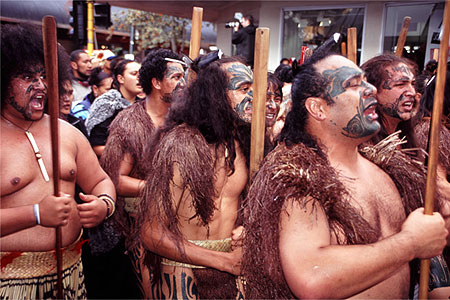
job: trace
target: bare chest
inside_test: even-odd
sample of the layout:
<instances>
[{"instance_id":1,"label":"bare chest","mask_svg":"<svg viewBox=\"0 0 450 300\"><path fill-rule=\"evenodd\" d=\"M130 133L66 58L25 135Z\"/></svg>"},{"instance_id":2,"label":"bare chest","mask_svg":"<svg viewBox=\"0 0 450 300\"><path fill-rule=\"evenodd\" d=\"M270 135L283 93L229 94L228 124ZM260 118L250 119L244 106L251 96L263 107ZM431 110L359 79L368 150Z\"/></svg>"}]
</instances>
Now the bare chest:
<instances>
[{"instance_id":1,"label":"bare chest","mask_svg":"<svg viewBox=\"0 0 450 300\"><path fill-rule=\"evenodd\" d=\"M399 232L402 224L406 218L404 208L401 197L394 183L389 176L380 170L375 172L371 172L369 171L357 177L343 179L344 184L352 196L352 205L361 212L362 216L369 222L371 226L381 234L380 237L383 238L393 234Z\"/></svg>"},{"instance_id":2,"label":"bare chest","mask_svg":"<svg viewBox=\"0 0 450 300\"><path fill-rule=\"evenodd\" d=\"M2 197L7 196L22 190L30 185L38 184L41 185L46 183L51 186L52 176L53 176L52 159L50 136L44 133L33 133L31 138L35 143L35 148L24 132L13 132L3 131L1 137L1 172L0 176L1 180L1 193ZM76 165L76 148L70 141L64 142L60 142L60 179L64 181L75 182L77 170ZM48 182L45 176L48 175Z\"/></svg>"}]
</instances>

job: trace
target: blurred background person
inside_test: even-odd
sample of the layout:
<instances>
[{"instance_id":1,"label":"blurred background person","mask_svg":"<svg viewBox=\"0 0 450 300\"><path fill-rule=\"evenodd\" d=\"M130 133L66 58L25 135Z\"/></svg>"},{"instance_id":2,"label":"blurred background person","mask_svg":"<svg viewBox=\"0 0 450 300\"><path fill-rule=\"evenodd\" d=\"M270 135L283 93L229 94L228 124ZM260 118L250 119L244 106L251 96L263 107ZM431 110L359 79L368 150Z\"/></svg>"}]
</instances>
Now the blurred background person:
<instances>
[{"instance_id":1,"label":"blurred background person","mask_svg":"<svg viewBox=\"0 0 450 300\"><path fill-rule=\"evenodd\" d=\"M89 78L88 82L91 88L91 92L85 96L83 100L72 107L71 111L71 115L78 118L84 120L88 117L90 108L95 99L110 90L112 86L113 78L104 71L101 67L98 67L93 69Z\"/></svg>"}]
</instances>

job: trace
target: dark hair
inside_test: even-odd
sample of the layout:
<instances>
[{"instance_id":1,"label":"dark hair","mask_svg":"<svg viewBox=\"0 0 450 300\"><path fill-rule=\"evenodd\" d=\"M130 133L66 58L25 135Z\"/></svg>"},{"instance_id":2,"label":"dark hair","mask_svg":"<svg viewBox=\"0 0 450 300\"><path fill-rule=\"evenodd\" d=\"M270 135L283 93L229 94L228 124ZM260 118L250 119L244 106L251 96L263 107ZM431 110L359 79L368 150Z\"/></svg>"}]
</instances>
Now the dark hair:
<instances>
[{"instance_id":1,"label":"dark hair","mask_svg":"<svg viewBox=\"0 0 450 300\"><path fill-rule=\"evenodd\" d=\"M152 79L155 78L158 80L162 80L165 72L167 68L167 63L170 62L164 59L167 58L181 60L181 57L170 50L164 49L152 49L145 58L139 71L139 80L144 92L148 95L152 92Z\"/></svg>"},{"instance_id":2,"label":"dark hair","mask_svg":"<svg viewBox=\"0 0 450 300\"><path fill-rule=\"evenodd\" d=\"M438 61L437 61L433 59L429 61L426 64L424 69L424 73L425 73L430 76L434 75L435 71L436 72L438 65Z\"/></svg>"},{"instance_id":3,"label":"dark hair","mask_svg":"<svg viewBox=\"0 0 450 300\"><path fill-rule=\"evenodd\" d=\"M31 65L40 65L44 66L44 59L42 37L41 31L35 26L28 24L19 24L15 25L7 24L1 26L1 103L4 103L6 91L11 81L14 77L27 71Z\"/></svg>"},{"instance_id":4,"label":"dark hair","mask_svg":"<svg viewBox=\"0 0 450 300\"><path fill-rule=\"evenodd\" d=\"M80 54L84 53L88 54L85 50L79 49L75 50L70 53L70 61L73 62L77 62L79 60L80 56Z\"/></svg>"},{"instance_id":5,"label":"dark hair","mask_svg":"<svg viewBox=\"0 0 450 300\"><path fill-rule=\"evenodd\" d=\"M66 90L65 89L63 85L66 81L70 81L72 78L72 70L70 64L70 59L69 55L65 49L62 45L58 45L57 47L58 55L58 87L60 91Z\"/></svg>"},{"instance_id":6,"label":"dark hair","mask_svg":"<svg viewBox=\"0 0 450 300\"><path fill-rule=\"evenodd\" d=\"M124 58L119 56L117 56L111 60L110 63L110 71L112 75L113 73L115 68L118 64L119 63L124 60Z\"/></svg>"},{"instance_id":7,"label":"dark hair","mask_svg":"<svg viewBox=\"0 0 450 300\"><path fill-rule=\"evenodd\" d=\"M102 81L107 78L112 77L105 72L103 70L101 67L97 67L92 70L92 71L88 81L89 85L91 86L95 85L96 86L100 86Z\"/></svg>"},{"instance_id":8,"label":"dark hair","mask_svg":"<svg viewBox=\"0 0 450 300\"><path fill-rule=\"evenodd\" d=\"M112 85L115 89L119 90L120 86L120 84L117 79L118 75L123 75L125 71L127 64L128 64L135 61L127 59L126 59L123 59L114 66L114 69L111 70L113 75L113 81Z\"/></svg>"},{"instance_id":9,"label":"dark hair","mask_svg":"<svg viewBox=\"0 0 450 300\"><path fill-rule=\"evenodd\" d=\"M248 14L247 13L244 17L244 19L248 20L251 25L255 24L254 23L254 17L252 15Z\"/></svg>"},{"instance_id":10,"label":"dark hair","mask_svg":"<svg viewBox=\"0 0 450 300\"><path fill-rule=\"evenodd\" d=\"M361 68L365 73L368 82L375 86L378 89L382 88L382 84L387 78L386 68L390 66L394 66L402 63L408 66L412 73L416 72L414 64L412 64L410 60L405 59L401 57L398 57L391 53L387 53L372 58L363 64ZM414 121L413 118L405 121L400 121L396 129L397 130L401 130L400 137L405 137L407 142L401 146L404 148L414 148L416 145L416 141L414 133ZM384 117L378 106L376 110L379 117L380 131L371 140L374 145L389 135L384 125Z\"/></svg>"},{"instance_id":11,"label":"dark hair","mask_svg":"<svg viewBox=\"0 0 450 300\"><path fill-rule=\"evenodd\" d=\"M398 57L391 53L385 53L387 54L380 55L372 58L366 62L360 68L366 73L367 81L373 85L378 89L380 89L382 84L386 79L386 67L396 65L401 63L405 64L410 67L412 66L410 61L400 57ZM414 72L413 68L411 68L411 71Z\"/></svg>"},{"instance_id":12,"label":"dark hair","mask_svg":"<svg viewBox=\"0 0 450 300\"><path fill-rule=\"evenodd\" d=\"M284 59L283 57L280 61L280 64L284 63L283 62L283 61L287 61L290 62L290 60L289 59L284 57Z\"/></svg>"},{"instance_id":13,"label":"dark hair","mask_svg":"<svg viewBox=\"0 0 450 300\"><path fill-rule=\"evenodd\" d=\"M303 64L299 68L298 72L293 81L291 93L292 99L292 107L286 118L285 124L280 134L279 140L285 142L287 146L294 144L302 143L315 150L318 154L323 156L323 153L319 147L317 141L312 135L307 132L306 128L308 117L308 112L305 105L306 100L310 97L319 97L325 99L330 104L334 102L328 96L327 89L330 82L318 72L315 66L317 63L330 56L338 54L331 52L321 51L315 53Z\"/></svg>"},{"instance_id":14,"label":"dark hair","mask_svg":"<svg viewBox=\"0 0 450 300\"><path fill-rule=\"evenodd\" d=\"M283 84L273 73L269 72L268 71L268 76L267 80L268 90L272 85L274 88L276 92L278 90L282 96L282 90Z\"/></svg>"},{"instance_id":15,"label":"dark hair","mask_svg":"<svg viewBox=\"0 0 450 300\"><path fill-rule=\"evenodd\" d=\"M280 81L287 83L292 83L293 77L292 71L292 67L288 65L282 64L280 64L276 69L274 73Z\"/></svg>"},{"instance_id":16,"label":"dark hair","mask_svg":"<svg viewBox=\"0 0 450 300\"><path fill-rule=\"evenodd\" d=\"M431 116L432 111L433 107L435 90L436 84L436 77L434 77L425 90L421 99L420 108L419 119L423 116ZM443 112L442 111L443 116L449 118L450 116L450 70L447 70L446 74L446 78L444 91L444 95Z\"/></svg>"},{"instance_id":17,"label":"dark hair","mask_svg":"<svg viewBox=\"0 0 450 300\"><path fill-rule=\"evenodd\" d=\"M229 81L228 75L226 71L222 69L222 65L233 62L239 62L245 64L239 57L228 57L213 62L199 72L197 78L190 86L186 88L185 93L176 98L172 105L164 125L157 132L155 137L156 143L162 134L169 131L177 125L184 123L190 126L198 128L201 133L209 144L215 144L218 146L224 143L230 155L226 158L228 167L234 172L234 161L236 157L235 140L238 141L246 158L249 158L250 132L250 124L247 123L240 119L230 104L230 100L227 94ZM152 146L147 149L156 149L158 146Z\"/></svg>"}]
</instances>

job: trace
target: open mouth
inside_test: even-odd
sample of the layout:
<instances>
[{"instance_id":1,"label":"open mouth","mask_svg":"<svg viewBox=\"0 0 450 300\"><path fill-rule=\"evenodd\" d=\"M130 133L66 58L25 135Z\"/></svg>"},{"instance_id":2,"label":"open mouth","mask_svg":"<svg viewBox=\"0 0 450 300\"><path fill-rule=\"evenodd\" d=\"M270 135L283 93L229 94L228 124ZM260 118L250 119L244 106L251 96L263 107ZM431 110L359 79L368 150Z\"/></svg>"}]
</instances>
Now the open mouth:
<instances>
[{"instance_id":1,"label":"open mouth","mask_svg":"<svg viewBox=\"0 0 450 300\"><path fill-rule=\"evenodd\" d=\"M378 117L377 113L376 112L377 102L372 102L364 111L364 116L368 118L369 120L373 121L377 119Z\"/></svg>"},{"instance_id":2,"label":"open mouth","mask_svg":"<svg viewBox=\"0 0 450 300\"><path fill-rule=\"evenodd\" d=\"M402 107L404 111L408 112L412 111L413 108L415 103L415 100L408 100L404 101L401 105L401 107Z\"/></svg>"},{"instance_id":3,"label":"open mouth","mask_svg":"<svg viewBox=\"0 0 450 300\"><path fill-rule=\"evenodd\" d=\"M43 110L44 106L44 101L45 97L43 94L39 94L37 95L36 95L31 99L30 104L31 108L35 110Z\"/></svg>"},{"instance_id":4,"label":"open mouth","mask_svg":"<svg viewBox=\"0 0 450 300\"><path fill-rule=\"evenodd\" d=\"M276 115L272 113L267 113L266 116L267 121L268 120L272 120L275 119Z\"/></svg>"}]
</instances>

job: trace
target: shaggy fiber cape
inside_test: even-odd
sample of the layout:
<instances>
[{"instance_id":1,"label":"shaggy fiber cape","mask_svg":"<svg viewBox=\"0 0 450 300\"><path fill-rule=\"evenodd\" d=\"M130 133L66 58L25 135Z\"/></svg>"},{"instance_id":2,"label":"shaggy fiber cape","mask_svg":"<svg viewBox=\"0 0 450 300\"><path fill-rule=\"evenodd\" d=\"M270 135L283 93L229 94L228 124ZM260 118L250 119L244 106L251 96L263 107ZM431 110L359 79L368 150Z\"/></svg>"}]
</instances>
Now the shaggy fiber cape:
<instances>
[{"instance_id":1,"label":"shaggy fiber cape","mask_svg":"<svg viewBox=\"0 0 450 300\"><path fill-rule=\"evenodd\" d=\"M246 230L246 238L244 242L243 271L247 282L245 296L249 299L268 299L295 298L288 286L284 278L280 260L279 247L279 227L280 215L287 200L293 199L305 207L306 199L313 199L315 205L321 206L327 215L330 229L333 233L338 233L345 238L338 240L338 244L365 244L377 241L379 233L368 224L361 215L359 210L349 203L350 196L327 159L319 155L311 149L300 143L289 147L282 143L275 148L265 159L251 186L246 200L244 223ZM394 150L400 142L397 136L390 136L391 141L384 140L375 146L366 147L361 150L361 154L384 170L394 182L402 198L406 215L422 205L426 177L424 168L421 163L412 160L406 155L400 151Z\"/></svg>"},{"instance_id":2,"label":"shaggy fiber cape","mask_svg":"<svg viewBox=\"0 0 450 300\"><path fill-rule=\"evenodd\" d=\"M162 224L168 223L168 230L174 234L179 253L184 255L183 236L178 227L179 223L177 213L177 209L173 204L170 188L174 174L173 165L176 164L183 180L181 190L189 191L193 200L191 204L196 213L190 218L198 220L199 225L207 228L216 208L214 199L217 195L214 188L215 176L215 158L208 143L198 129L183 124L175 127L165 134L160 140L151 162L147 162L149 174L140 205L140 213L147 220L154 220ZM193 269L200 298L225 299L235 298L237 294L235 276L213 269ZM161 257L148 251L151 267L157 275L160 271ZM224 155L223 150L215 148L217 157ZM159 276L153 278L158 281Z\"/></svg>"},{"instance_id":3,"label":"shaggy fiber cape","mask_svg":"<svg viewBox=\"0 0 450 300\"><path fill-rule=\"evenodd\" d=\"M126 153L132 156L134 163L129 176L134 178L145 179L145 173L142 167L141 160L146 146L155 130L154 124L146 111L145 105L145 101L140 101L135 103L128 108L120 112L110 125L109 130L109 134L105 149L101 157L100 164L105 171L111 178L115 186L118 187L119 177L119 171L120 163L123 159ZM123 233L126 237L130 229L127 221L128 217L124 209L125 205L123 197L118 197L116 202L117 206L117 210L115 214L115 219L122 228Z\"/></svg>"}]
</instances>

